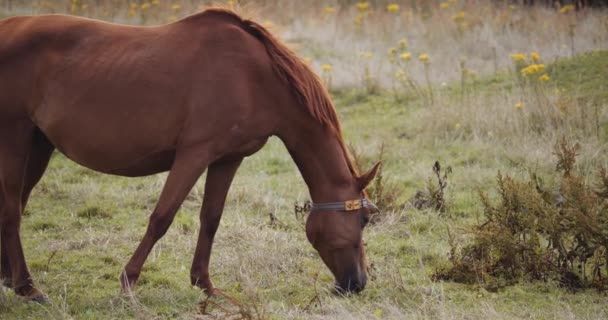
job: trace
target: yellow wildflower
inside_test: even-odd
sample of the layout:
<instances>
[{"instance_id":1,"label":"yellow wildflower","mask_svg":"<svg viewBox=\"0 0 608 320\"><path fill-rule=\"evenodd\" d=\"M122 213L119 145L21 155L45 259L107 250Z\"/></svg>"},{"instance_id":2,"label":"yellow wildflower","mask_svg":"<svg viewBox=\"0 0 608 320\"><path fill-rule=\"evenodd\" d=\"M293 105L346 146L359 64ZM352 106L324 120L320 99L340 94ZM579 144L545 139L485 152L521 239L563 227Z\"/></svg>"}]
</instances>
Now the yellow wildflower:
<instances>
[{"instance_id":1,"label":"yellow wildflower","mask_svg":"<svg viewBox=\"0 0 608 320\"><path fill-rule=\"evenodd\" d=\"M336 8L333 6L326 6L324 9L324 15L329 16L329 15L333 15L336 11Z\"/></svg>"},{"instance_id":2,"label":"yellow wildflower","mask_svg":"<svg viewBox=\"0 0 608 320\"><path fill-rule=\"evenodd\" d=\"M264 28L270 29L274 27L274 23L270 20L265 20L262 22L262 26L266 27Z\"/></svg>"},{"instance_id":3,"label":"yellow wildflower","mask_svg":"<svg viewBox=\"0 0 608 320\"><path fill-rule=\"evenodd\" d=\"M149 4L151 3L146 3L148 2L144 3L141 5L141 9L144 10L148 9L151 5Z\"/></svg>"},{"instance_id":4,"label":"yellow wildflower","mask_svg":"<svg viewBox=\"0 0 608 320\"><path fill-rule=\"evenodd\" d=\"M399 50L403 51L403 50L407 49L408 43L407 39L401 39L401 41L400 39L398 43L399 45Z\"/></svg>"},{"instance_id":5,"label":"yellow wildflower","mask_svg":"<svg viewBox=\"0 0 608 320\"><path fill-rule=\"evenodd\" d=\"M389 49L388 52L389 61L392 63L394 63L396 60L397 48L393 47Z\"/></svg>"},{"instance_id":6,"label":"yellow wildflower","mask_svg":"<svg viewBox=\"0 0 608 320\"><path fill-rule=\"evenodd\" d=\"M465 18L465 13L464 11L460 11L452 17L453 21L456 22L462 22Z\"/></svg>"},{"instance_id":7,"label":"yellow wildflower","mask_svg":"<svg viewBox=\"0 0 608 320\"><path fill-rule=\"evenodd\" d=\"M450 3L448 2L444 2L440 3L440 8L443 9L448 9L450 5Z\"/></svg>"},{"instance_id":8,"label":"yellow wildflower","mask_svg":"<svg viewBox=\"0 0 608 320\"><path fill-rule=\"evenodd\" d=\"M525 62L526 60L526 54L522 53L515 53L510 55L511 59L516 62Z\"/></svg>"},{"instance_id":9,"label":"yellow wildflower","mask_svg":"<svg viewBox=\"0 0 608 320\"><path fill-rule=\"evenodd\" d=\"M533 64L526 67L521 70L522 75L527 76L538 74L545 70L545 65L543 64Z\"/></svg>"},{"instance_id":10,"label":"yellow wildflower","mask_svg":"<svg viewBox=\"0 0 608 320\"><path fill-rule=\"evenodd\" d=\"M361 51L360 56L364 58L369 59L373 57L373 53L371 52L362 52Z\"/></svg>"},{"instance_id":11,"label":"yellow wildflower","mask_svg":"<svg viewBox=\"0 0 608 320\"><path fill-rule=\"evenodd\" d=\"M332 70L332 66L328 64L323 64L322 66L321 64L321 69L325 72L330 72Z\"/></svg>"},{"instance_id":12,"label":"yellow wildflower","mask_svg":"<svg viewBox=\"0 0 608 320\"><path fill-rule=\"evenodd\" d=\"M365 1L366 2L360 2L356 3L356 8L360 11L366 11L369 7L369 2Z\"/></svg>"},{"instance_id":13,"label":"yellow wildflower","mask_svg":"<svg viewBox=\"0 0 608 320\"><path fill-rule=\"evenodd\" d=\"M404 61L408 61L411 60L411 55L412 57L411 53L407 52L406 52L399 54L400 59Z\"/></svg>"},{"instance_id":14,"label":"yellow wildflower","mask_svg":"<svg viewBox=\"0 0 608 320\"><path fill-rule=\"evenodd\" d=\"M354 22L354 24L359 26L363 24L364 16L365 15L359 14L355 17Z\"/></svg>"},{"instance_id":15,"label":"yellow wildflower","mask_svg":"<svg viewBox=\"0 0 608 320\"><path fill-rule=\"evenodd\" d=\"M181 9L181 5L176 3L177 4L174 4L170 7L175 11L177 11Z\"/></svg>"},{"instance_id":16,"label":"yellow wildflower","mask_svg":"<svg viewBox=\"0 0 608 320\"><path fill-rule=\"evenodd\" d=\"M546 74L541 75L539 78L540 81L545 82L549 81L550 80L550 76L549 78L548 74L544 73Z\"/></svg>"},{"instance_id":17,"label":"yellow wildflower","mask_svg":"<svg viewBox=\"0 0 608 320\"><path fill-rule=\"evenodd\" d=\"M560 8L559 12L563 14L565 14L575 9L575 6L573 4L569 4Z\"/></svg>"},{"instance_id":18,"label":"yellow wildflower","mask_svg":"<svg viewBox=\"0 0 608 320\"><path fill-rule=\"evenodd\" d=\"M387 7L387 11L390 12L398 12L400 7L399 6L398 4L389 4Z\"/></svg>"},{"instance_id":19,"label":"yellow wildflower","mask_svg":"<svg viewBox=\"0 0 608 320\"><path fill-rule=\"evenodd\" d=\"M157 6L161 5L160 4L160 1L158 0L153 0L152 3L152 5Z\"/></svg>"},{"instance_id":20,"label":"yellow wildflower","mask_svg":"<svg viewBox=\"0 0 608 320\"><path fill-rule=\"evenodd\" d=\"M376 317L381 318L382 318L383 313L382 309L379 309L379 308L375 310L374 313Z\"/></svg>"},{"instance_id":21,"label":"yellow wildflower","mask_svg":"<svg viewBox=\"0 0 608 320\"><path fill-rule=\"evenodd\" d=\"M424 53L423 53L419 55L418 59L422 62L426 64L430 63L430 58L428 54Z\"/></svg>"},{"instance_id":22,"label":"yellow wildflower","mask_svg":"<svg viewBox=\"0 0 608 320\"><path fill-rule=\"evenodd\" d=\"M461 125L460 123L456 123L454 127L457 129L458 129L462 126Z\"/></svg>"},{"instance_id":23,"label":"yellow wildflower","mask_svg":"<svg viewBox=\"0 0 608 320\"><path fill-rule=\"evenodd\" d=\"M520 102L519 102L514 105L517 110L520 110L524 108L524 104Z\"/></svg>"},{"instance_id":24,"label":"yellow wildflower","mask_svg":"<svg viewBox=\"0 0 608 320\"><path fill-rule=\"evenodd\" d=\"M530 55L531 59L535 62L541 61L540 60L540 55L536 52L531 52Z\"/></svg>"}]
</instances>

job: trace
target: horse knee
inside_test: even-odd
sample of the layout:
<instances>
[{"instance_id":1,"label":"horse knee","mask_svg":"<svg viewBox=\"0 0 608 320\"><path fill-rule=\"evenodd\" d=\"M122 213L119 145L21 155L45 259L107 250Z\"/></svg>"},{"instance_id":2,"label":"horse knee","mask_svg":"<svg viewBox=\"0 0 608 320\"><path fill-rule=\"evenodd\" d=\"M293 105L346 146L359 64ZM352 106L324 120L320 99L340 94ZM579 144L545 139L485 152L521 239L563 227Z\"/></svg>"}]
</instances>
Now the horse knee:
<instances>
[{"instance_id":1,"label":"horse knee","mask_svg":"<svg viewBox=\"0 0 608 320\"><path fill-rule=\"evenodd\" d=\"M217 208L209 208L203 212L202 212L200 216L200 220L201 226L206 233L210 235L214 235L218 228L220 223L222 212L222 206Z\"/></svg>"},{"instance_id":2,"label":"horse knee","mask_svg":"<svg viewBox=\"0 0 608 320\"><path fill-rule=\"evenodd\" d=\"M21 217L20 213L16 210L11 209L8 205L4 205L0 210L0 229L2 233L7 235L12 233L18 230L21 222Z\"/></svg>"},{"instance_id":3,"label":"horse knee","mask_svg":"<svg viewBox=\"0 0 608 320\"><path fill-rule=\"evenodd\" d=\"M167 231L173 220L175 214L160 214L154 213L150 218L149 225L149 229L153 237L157 240L163 236Z\"/></svg>"},{"instance_id":4,"label":"horse knee","mask_svg":"<svg viewBox=\"0 0 608 320\"><path fill-rule=\"evenodd\" d=\"M203 221L203 227L206 233L211 236L215 235L220 223L220 221L219 217L215 219L207 219Z\"/></svg>"}]
</instances>

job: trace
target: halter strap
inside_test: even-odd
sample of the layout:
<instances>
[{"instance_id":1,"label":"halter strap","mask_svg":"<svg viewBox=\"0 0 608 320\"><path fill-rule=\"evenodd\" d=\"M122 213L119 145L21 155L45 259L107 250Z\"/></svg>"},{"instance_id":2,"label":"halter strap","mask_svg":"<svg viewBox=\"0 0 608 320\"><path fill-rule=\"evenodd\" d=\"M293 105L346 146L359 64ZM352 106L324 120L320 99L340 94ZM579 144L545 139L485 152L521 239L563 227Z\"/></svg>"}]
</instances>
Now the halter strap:
<instances>
[{"instance_id":1,"label":"halter strap","mask_svg":"<svg viewBox=\"0 0 608 320\"><path fill-rule=\"evenodd\" d=\"M369 208L378 211L378 208L369 200L365 198L354 200L349 200L341 202L316 203L312 203L310 210L311 212L318 211L345 211L349 212L358 210L362 208Z\"/></svg>"}]
</instances>

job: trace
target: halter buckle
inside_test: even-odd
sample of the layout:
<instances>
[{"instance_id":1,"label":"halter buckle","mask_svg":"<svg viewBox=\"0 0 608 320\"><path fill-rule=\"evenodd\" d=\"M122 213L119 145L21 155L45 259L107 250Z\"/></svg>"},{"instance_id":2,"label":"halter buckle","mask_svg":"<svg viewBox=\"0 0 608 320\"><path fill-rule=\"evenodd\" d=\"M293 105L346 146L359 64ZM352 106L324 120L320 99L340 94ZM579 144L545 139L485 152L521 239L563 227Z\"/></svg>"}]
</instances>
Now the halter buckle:
<instances>
[{"instance_id":1,"label":"halter buckle","mask_svg":"<svg viewBox=\"0 0 608 320\"><path fill-rule=\"evenodd\" d=\"M362 206L361 201L362 200L347 200L349 201L345 201L345 210L348 211L353 211L361 209Z\"/></svg>"}]
</instances>

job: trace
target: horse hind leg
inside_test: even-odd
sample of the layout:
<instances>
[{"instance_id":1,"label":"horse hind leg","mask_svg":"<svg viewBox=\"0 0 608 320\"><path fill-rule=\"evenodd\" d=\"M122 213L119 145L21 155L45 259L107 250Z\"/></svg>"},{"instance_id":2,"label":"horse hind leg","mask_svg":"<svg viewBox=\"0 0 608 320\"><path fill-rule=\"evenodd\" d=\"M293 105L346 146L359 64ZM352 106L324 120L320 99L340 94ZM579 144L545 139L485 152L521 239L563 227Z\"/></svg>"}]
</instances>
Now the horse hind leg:
<instances>
[{"instance_id":1,"label":"horse hind leg","mask_svg":"<svg viewBox=\"0 0 608 320\"><path fill-rule=\"evenodd\" d=\"M46 298L42 292L35 288L25 261L20 236L20 225L22 212L32 189L40 179L48 163L53 148L45 137L30 123L18 123L11 126L4 124L0 130L0 137L9 137L4 139L0 138L0 200L0 227L1 275L5 283L14 288L15 292L19 295L32 300L42 301Z\"/></svg>"},{"instance_id":2,"label":"horse hind leg","mask_svg":"<svg viewBox=\"0 0 608 320\"><path fill-rule=\"evenodd\" d=\"M32 190L38 183L44 174L46 170L52 154L55 149L55 147L39 129L36 129L32 141L31 147L24 179L24 183L21 200L23 210L25 210L28 201Z\"/></svg>"},{"instance_id":3,"label":"horse hind leg","mask_svg":"<svg viewBox=\"0 0 608 320\"><path fill-rule=\"evenodd\" d=\"M54 147L41 131L37 129L33 136L23 183L23 188L21 196L21 207L24 212L31 192L34 187L35 187L42 177L46 169L54 149ZM0 235L0 274L1 284L12 289L12 277L6 244L7 240L3 242ZM2 195L0 192L0 209L2 206Z\"/></svg>"},{"instance_id":4,"label":"horse hind leg","mask_svg":"<svg viewBox=\"0 0 608 320\"><path fill-rule=\"evenodd\" d=\"M1 241L1 232L0 235L0 285L7 287L12 288L12 274L8 257L5 241ZM4 201L2 192L0 192L0 214L3 209L3 205ZM2 181L0 179L0 185L2 185ZM0 221L1 223L1 218Z\"/></svg>"}]
</instances>

